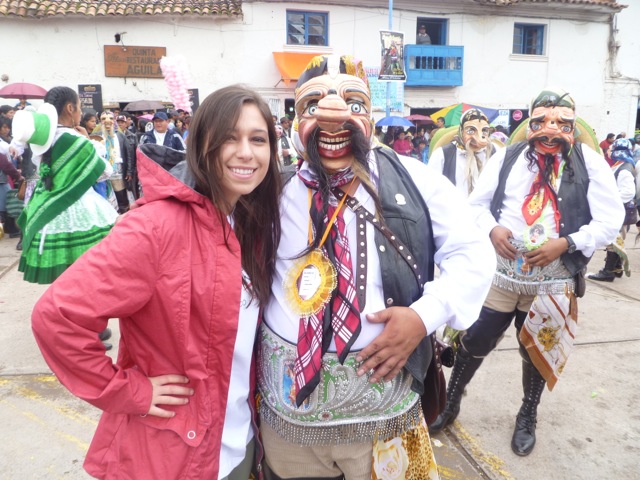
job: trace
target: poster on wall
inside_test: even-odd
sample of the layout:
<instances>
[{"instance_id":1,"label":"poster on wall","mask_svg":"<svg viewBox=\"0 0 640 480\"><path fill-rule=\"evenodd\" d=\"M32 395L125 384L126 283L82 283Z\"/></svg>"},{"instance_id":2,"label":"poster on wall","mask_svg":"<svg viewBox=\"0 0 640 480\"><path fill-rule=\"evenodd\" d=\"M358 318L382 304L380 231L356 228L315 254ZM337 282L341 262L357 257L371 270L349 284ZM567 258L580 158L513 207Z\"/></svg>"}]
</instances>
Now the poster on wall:
<instances>
[{"instance_id":1,"label":"poster on wall","mask_svg":"<svg viewBox=\"0 0 640 480\"><path fill-rule=\"evenodd\" d=\"M189 96L189 100L191 107L191 114L194 114L197 109L199 106L199 91L196 87L195 89L188 89Z\"/></svg>"},{"instance_id":2,"label":"poster on wall","mask_svg":"<svg viewBox=\"0 0 640 480\"><path fill-rule=\"evenodd\" d=\"M406 81L406 74L404 68L404 55L403 51L404 47L403 40L404 34L400 32L386 31L380 31L381 47L381 62L380 73L378 79L382 81Z\"/></svg>"},{"instance_id":3,"label":"poster on wall","mask_svg":"<svg viewBox=\"0 0 640 480\"><path fill-rule=\"evenodd\" d=\"M78 85L78 93L81 104L81 109L83 112L91 110L99 114L103 109L103 104L102 93L100 84L86 84L82 85Z\"/></svg>"},{"instance_id":4,"label":"poster on wall","mask_svg":"<svg viewBox=\"0 0 640 480\"><path fill-rule=\"evenodd\" d=\"M386 97L387 87L389 84L390 90L390 111L395 112L404 112L404 84L400 82L392 83L381 81L378 79L380 71L378 68L365 68L366 72L371 94L371 103L373 111L386 112Z\"/></svg>"}]
</instances>

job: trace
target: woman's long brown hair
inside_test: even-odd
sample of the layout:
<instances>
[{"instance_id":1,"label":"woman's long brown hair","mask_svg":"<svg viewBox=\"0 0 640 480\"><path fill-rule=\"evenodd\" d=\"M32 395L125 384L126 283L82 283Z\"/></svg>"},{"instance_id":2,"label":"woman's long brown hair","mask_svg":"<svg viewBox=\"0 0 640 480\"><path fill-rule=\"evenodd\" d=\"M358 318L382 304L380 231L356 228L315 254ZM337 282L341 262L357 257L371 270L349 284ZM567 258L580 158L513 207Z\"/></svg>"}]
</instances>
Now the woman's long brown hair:
<instances>
[{"instance_id":1,"label":"woman's long brown hair","mask_svg":"<svg viewBox=\"0 0 640 480\"><path fill-rule=\"evenodd\" d=\"M270 157L269 166L265 178L250 194L241 196L233 210L234 230L240 244L242 265L252 283L252 293L262 306L266 305L271 291L271 280L274 272L277 247L280 239L280 226L279 199L282 187L278 166L277 147L277 139L270 109L264 100L256 92L239 85L233 85L216 91L206 98L196 112L190 124L186 156L188 165L195 178L197 191L210 198L216 207L223 226L227 228L226 215L233 207L226 202L221 188L222 170L220 159L221 148L238 121L242 108L246 104L257 105L267 125L270 148ZM225 240L229 237L225 232Z\"/></svg>"}]
</instances>

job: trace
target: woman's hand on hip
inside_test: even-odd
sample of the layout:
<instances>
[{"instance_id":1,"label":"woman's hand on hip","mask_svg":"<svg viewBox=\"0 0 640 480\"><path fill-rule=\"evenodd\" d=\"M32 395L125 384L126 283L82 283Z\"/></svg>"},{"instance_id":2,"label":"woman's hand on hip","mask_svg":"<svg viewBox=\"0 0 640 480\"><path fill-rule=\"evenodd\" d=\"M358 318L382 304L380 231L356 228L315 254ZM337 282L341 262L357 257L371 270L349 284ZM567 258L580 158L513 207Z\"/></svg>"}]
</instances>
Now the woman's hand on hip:
<instances>
[{"instance_id":1,"label":"woman's hand on hip","mask_svg":"<svg viewBox=\"0 0 640 480\"><path fill-rule=\"evenodd\" d=\"M150 408L147 414L160 417L169 418L175 416L175 412L158 407L160 405L186 405L189 401L189 396L193 396L194 392L192 388L180 385L188 383L189 379L183 375L171 374L154 377L149 377L152 387L152 399Z\"/></svg>"}]
</instances>

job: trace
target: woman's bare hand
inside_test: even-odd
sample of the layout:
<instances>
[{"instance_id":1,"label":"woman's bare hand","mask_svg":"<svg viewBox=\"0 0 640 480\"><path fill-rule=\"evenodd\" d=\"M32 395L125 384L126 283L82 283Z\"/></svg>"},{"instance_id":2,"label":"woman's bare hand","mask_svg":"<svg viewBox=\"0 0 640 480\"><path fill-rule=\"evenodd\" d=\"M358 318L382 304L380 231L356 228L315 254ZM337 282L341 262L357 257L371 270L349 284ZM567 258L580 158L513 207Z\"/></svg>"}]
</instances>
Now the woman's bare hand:
<instances>
[{"instance_id":1,"label":"woman's bare hand","mask_svg":"<svg viewBox=\"0 0 640 480\"><path fill-rule=\"evenodd\" d=\"M170 418L175 416L175 412L158 407L160 405L186 405L189 401L188 397L194 394L194 389L181 385L188 383L189 379L183 375L171 374L154 377L149 377L153 389L151 406L147 414L165 418Z\"/></svg>"}]
</instances>

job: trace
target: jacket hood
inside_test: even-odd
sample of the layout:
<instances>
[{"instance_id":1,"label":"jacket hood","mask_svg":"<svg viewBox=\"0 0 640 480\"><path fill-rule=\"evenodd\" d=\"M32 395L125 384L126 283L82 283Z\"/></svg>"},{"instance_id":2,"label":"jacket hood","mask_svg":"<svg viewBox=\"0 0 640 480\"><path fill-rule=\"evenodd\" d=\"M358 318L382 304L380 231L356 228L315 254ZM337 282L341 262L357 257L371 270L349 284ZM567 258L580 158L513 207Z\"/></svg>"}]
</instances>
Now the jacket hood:
<instances>
[{"instance_id":1,"label":"jacket hood","mask_svg":"<svg viewBox=\"0 0 640 480\"><path fill-rule=\"evenodd\" d=\"M158 144L144 144L137 147L137 168L142 190L142 197L135 202L140 206L157 200L174 199L189 204L196 214L207 227L211 225L211 216L215 209L213 203L205 196L195 191L195 181L187 165L185 152L179 151Z\"/></svg>"}]
</instances>

